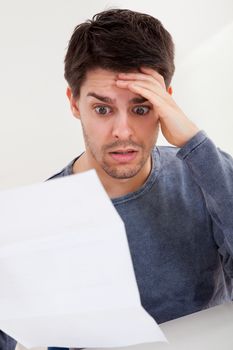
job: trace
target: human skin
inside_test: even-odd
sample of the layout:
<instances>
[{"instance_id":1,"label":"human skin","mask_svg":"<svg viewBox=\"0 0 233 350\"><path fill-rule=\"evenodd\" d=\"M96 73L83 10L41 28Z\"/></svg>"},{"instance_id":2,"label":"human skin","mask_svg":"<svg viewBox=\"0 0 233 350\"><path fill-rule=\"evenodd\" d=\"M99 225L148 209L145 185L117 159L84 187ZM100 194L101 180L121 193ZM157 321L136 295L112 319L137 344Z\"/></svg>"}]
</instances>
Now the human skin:
<instances>
[{"instance_id":1,"label":"human skin","mask_svg":"<svg viewBox=\"0 0 233 350\"><path fill-rule=\"evenodd\" d=\"M163 133L168 142L176 146L181 147L199 131L198 127L189 120L171 97L172 88L166 89L163 77L153 70L146 68L141 68L141 73L118 73L98 68L88 72L85 80L80 89L80 94L78 98L74 98L71 89L67 87L67 93L73 115L80 120L82 125L86 151L75 163L72 172L77 173L94 168L107 192L112 199L136 190L145 182L151 171L151 152L157 140L160 125Z\"/></svg>"},{"instance_id":2,"label":"human skin","mask_svg":"<svg viewBox=\"0 0 233 350\"><path fill-rule=\"evenodd\" d=\"M146 98L151 102L158 117L163 135L169 143L178 147L182 147L200 130L184 113L175 102L171 95L170 87L166 90L164 79L158 72L152 69L143 67L141 69L141 73L122 73L118 74L118 80L116 81L116 85L121 88L125 88Z\"/></svg>"}]
</instances>

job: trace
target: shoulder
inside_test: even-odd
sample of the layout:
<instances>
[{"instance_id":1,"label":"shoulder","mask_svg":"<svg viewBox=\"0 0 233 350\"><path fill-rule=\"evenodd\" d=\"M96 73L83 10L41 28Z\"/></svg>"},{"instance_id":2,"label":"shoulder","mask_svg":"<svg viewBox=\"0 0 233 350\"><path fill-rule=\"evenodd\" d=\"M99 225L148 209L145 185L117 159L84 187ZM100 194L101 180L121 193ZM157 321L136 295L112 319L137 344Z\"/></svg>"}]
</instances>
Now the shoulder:
<instances>
[{"instance_id":1,"label":"shoulder","mask_svg":"<svg viewBox=\"0 0 233 350\"><path fill-rule=\"evenodd\" d=\"M176 163L180 165L182 163L177 156L177 154L180 149L180 148L173 146L156 146L153 151L153 156L155 160L158 156L159 158L160 164L161 168L162 168L166 167L172 163Z\"/></svg>"},{"instance_id":2,"label":"shoulder","mask_svg":"<svg viewBox=\"0 0 233 350\"><path fill-rule=\"evenodd\" d=\"M187 183L193 182L192 175L186 163L181 159L177 155L180 150L180 148L173 146L156 146L154 150L153 155L155 166L155 169L157 169L159 179L167 182L171 182L172 185L178 182L182 183L189 182ZM156 165L157 161L157 167Z\"/></svg>"},{"instance_id":3,"label":"shoulder","mask_svg":"<svg viewBox=\"0 0 233 350\"><path fill-rule=\"evenodd\" d=\"M46 181L62 177L72 175L73 173L73 165L75 161L79 158L79 156L75 158L70 162L61 170L50 177L46 180Z\"/></svg>"},{"instance_id":4,"label":"shoulder","mask_svg":"<svg viewBox=\"0 0 233 350\"><path fill-rule=\"evenodd\" d=\"M161 154L165 154L169 156L173 156L172 157L176 156L176 155L180 148L173 146L157 146L156 145L155 150L157 149Z\"/></svg>"}]
</instances>

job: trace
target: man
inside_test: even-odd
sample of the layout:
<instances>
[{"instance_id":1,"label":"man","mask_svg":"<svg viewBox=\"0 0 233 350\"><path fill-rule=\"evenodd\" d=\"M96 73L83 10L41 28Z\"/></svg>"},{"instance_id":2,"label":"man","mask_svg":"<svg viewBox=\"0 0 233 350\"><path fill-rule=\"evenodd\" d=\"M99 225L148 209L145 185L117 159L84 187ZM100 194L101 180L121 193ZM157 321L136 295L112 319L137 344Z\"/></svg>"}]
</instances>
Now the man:
<instances>
[{"instance_id":1,"label":"man","mask_svg":"<svg viewBox=\"0 0 233 350\"><path fill-rule=\"evenodd\" d=\"M81 121L85 143L85 152L72 161L69 165L50 179L78 173L94 168L120 216L124 221L142 304L151 316L160 323L186 315L232 299L233 271L233 159L227 154L218 149L210 139L185 115L172 98L171 80L174 72L174 45L170 35L158 20L148 15L125 10L116 9L103 12L94 16L92 20L81 24L76 27L70 41L65 59L65 77L68 83L67 93L73 115ZM159 128L169 143L176 147L155 147Z\"/></svg>"},{"instance_id":2,"label":"man","mask_svg":"<svg viewBox=\"0 0 233 350\"><path fill-rule=\"evenodd\" d=\"M53 178L79 173L94 168L111 200L124 222L128 239L142 304L151 316L159 323L174 319L224 302L232 299L233 263L233 159L227 154L218 149L210 139L185 115L172 98L172 89L170 84L174 71L174 46L170 35L158 20L148 15L125 10L116 9L103 12L94 16L92 20L81 24L76 27L70 41L65 59L65 77L68 83L67 94L73 115L81 121L85 143L85 151ZM164 137L175 147L155 147L160 125Z\"/></svg>"}]
</instances>

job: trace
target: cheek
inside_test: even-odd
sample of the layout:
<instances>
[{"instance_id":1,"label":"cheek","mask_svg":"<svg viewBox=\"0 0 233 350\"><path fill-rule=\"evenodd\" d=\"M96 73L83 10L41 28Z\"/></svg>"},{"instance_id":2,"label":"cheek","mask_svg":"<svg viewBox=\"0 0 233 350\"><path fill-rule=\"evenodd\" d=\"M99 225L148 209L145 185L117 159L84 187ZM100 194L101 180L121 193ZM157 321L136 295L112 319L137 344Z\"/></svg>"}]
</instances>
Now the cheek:
<instances>
[{"instance_id":1,"label":"cheek","mask_svg":"<svg viewBox=\"0 0 233 350\"><path fill-rule=\"evenodd\" d=\"M159 129L159 122L155 121L154 118L149 118L149 119L144 121L142 126L141 124L138 129L142 136L146 142L154 139L154 138L157 134Z\"/></svg>"},{"instance_id":2,"label":"cheek","mask_svg":"<svg viewBox=\"0 0 233 350\"><path fill-rule=\"evenodd\" d=\"M99 145L100 146L108 140L109 136L109 125L106 124L99 120L88 118L87 119L83 118L82 123L82 125L86 135L88 136L89 141L90 141L97 146Z\"/></svg>"},{"instance_id":3,"label":"cheek","mask_svg":"<svg viewBox=\"0 0 233 350\"><path fill-rule=\"evenodd\" d=\"M144 133L142 136L144 140L144 145L145 143L146 148L150 149L153 148L156 143L158 138L159 128L159 123L155 123L149 123L144 129Z\"/></svg>"}]
</instances>

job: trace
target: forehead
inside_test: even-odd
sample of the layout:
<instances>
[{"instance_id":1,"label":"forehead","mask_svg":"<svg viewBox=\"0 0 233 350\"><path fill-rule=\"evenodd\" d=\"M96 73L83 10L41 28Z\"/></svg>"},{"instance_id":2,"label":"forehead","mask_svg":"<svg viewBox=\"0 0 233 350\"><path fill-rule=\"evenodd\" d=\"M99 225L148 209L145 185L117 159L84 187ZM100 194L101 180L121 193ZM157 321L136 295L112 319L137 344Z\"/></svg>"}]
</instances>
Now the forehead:
<instances>
[{"instance_id":1,"label":"forehead","mask_svg":"<svg viewBox=\"0 0 233 350\"><path fill-rule=\"evenodd\" d=\"M107 70L100 68L95 68L97 69L90 70L87 72L85 81L84 81L83 85L84 87L86 86L93 85L100 86L108 84L113 85L115 81L117 78L118 73L113 71Z\"/></svg>"}]
</instances>

